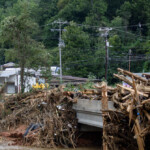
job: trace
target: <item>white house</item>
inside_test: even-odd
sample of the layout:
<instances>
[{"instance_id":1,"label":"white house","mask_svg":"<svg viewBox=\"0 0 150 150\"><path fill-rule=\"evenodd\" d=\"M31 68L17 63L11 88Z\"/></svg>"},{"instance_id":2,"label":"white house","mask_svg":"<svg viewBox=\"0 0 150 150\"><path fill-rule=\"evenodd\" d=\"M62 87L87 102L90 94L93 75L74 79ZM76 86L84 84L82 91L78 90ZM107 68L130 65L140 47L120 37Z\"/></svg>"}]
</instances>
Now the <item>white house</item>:
<instances>
[{"instance_id":1,"label":"white house","mask_svg":"<svg viewBox=\"0 0 150 150\"><path fill-rule=\"evenodd\" d=\"M3 92L10 94L19 93L21 89L20 74L20 68L12 68L14 64L10 63L9 63L5 65L6 67L6 69L2 71L0 71L0 86L5 85L5 91ZM45 83L45 79L43 78L42 77L41 71L40 69L36 71L33 69L29 69L25 68L25 71L26 75L24 76L25 84L25 90L23 91L27 92L31 89L32 85L35 85L36 83L36 79L38 79L40 83ZM55 66L53 66L49 69L51 69L51 74L54 75L58 75L59 69L59 67ZM29 75L26 74L28 73ZM8 65L8 69L7 67Z\"/></svg>"},{"instance_id":2,"label":"white house","mask_svg":"<svg viewBox=\"0 0 150 150\"><path fill-rule=\"evenodd\" d=\"M1 87L3 85L5 85L5 93L11 94L18 93L19 93L21 89L20 74L20 68L6 68L5 70L0 72L0 83ZM36 84L36 77L32 76L26 76L24 77L25 83L25 92L27 92L31 89L32 85Z\"/></svg>"},{"instance_id":3,"label":"white house","mask_svg":"<svg viewBox=\"0 0 150 150\"><path fill-rule=\"evenodd\" d=\"M51 74L54 75L58 75L60 67L55 66L51 66Z\"/></svg>"}]
</instances>

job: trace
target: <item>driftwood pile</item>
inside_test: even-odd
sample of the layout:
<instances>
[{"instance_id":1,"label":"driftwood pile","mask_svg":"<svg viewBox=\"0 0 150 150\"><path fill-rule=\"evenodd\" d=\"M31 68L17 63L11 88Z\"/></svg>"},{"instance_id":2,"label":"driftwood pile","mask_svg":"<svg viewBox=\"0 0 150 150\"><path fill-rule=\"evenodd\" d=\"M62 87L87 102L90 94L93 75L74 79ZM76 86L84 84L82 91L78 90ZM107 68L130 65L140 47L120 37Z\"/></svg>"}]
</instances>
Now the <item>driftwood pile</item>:
<instances>
[{"instance_id":1,"label":"driftwood pile","mask_svg":"<svg viewBox=\"0 0 150 150\"><path fill-rule=\"evenodd\" d=\"M104 123L103 136L104 141L103 142L103 146L104 150L108 149L115 150L121 150L119 149L125 150L129 149L136 150L146 150L150 149L150 94L150 80L147 79L143 77L138 76L128 71L119 68L118 70L118 74L114 74L114 76L118 78L125 83L126 87L121 84L117 84L116 92L113 95L111 99L114 103L116 110L109 110L107 106L103 108L103 114L104 118L103 123ZM105 95L102 100L106 102L106 104L108 99L107 94L107 86L105 86L106 88Z\"/></svg>"},{"instance_id":2,"label":"driftwood pile","mask_svg":"<svg viewBox=\"0 0 150 150\"><path fill-rule=\"evenodd\" d=\"M24 144L25 145L29 145L44 147L53 147L57 146L70 147L75 147L76 145L76 140L75 133L77 130L77 123L76 114L72 108L72 104L76 101L72 98L68 96L63 94L63 92L62 88L59 88L48 91L36 91L32 93L23 94L23 95L12 96L7 99L4 105L4 110L1 110L3 115L0 116L2 120L0 122L0 130L2 131L7 130L7 131L13 128L16 128L23 124L26 124L28 128L28 126L35 125L36 129L30 133L21 137Z\"/></svg>"},{"instance_id":3,"label":"driftwood pile","mask_svg":"<svg viewBox=\"0 0 150 150\"><path fill-rule=\"evenodd\" d=\"M103 83L105 82L100 82L102 83L97 83L93 85L93 89L84 89L83 91L75 92L77 93L71 92L67 92L65 93L71 94L78 98L82 99L97 100L102 100L102 91ZM111 100L113 96L113 94L116 92L116 88L109 86L107 86L108 98L108 100Z\"/></svg>"},{"instance_id":4,"label":"driftwood pile","mask_svg":"<svg viewBox=\"0 0 150 150\"><path fill-rule=\"evenodd\" d=\"M93 89L75 92L63 91L63 89L59 88L48 91L36 91L32 93L27 93L22 95L12 96L7 99L5 103L0 112L0 131L7 130L17 127L20 125L25 124L28 126L32 124L39 126L37 129L23 137L23 142L31 145L45 147L50 147L61 146L65 147L68 146L76 147L76 139L75 134L77 130L77 124L76 115L72 108L72 104L78 100L78 98L88 99L95 100L102 100L103 126L103 150L125 150L129 149L134 150L150 150L150 79L150 75L144 74L143 73L144 77L138 76L128 71L118 68L118 74L114 74L114 76L121 80L121 84L117 84L115 88L107 86L104 82L100 84L95 84ZM115 110L108 109L108 101L113 101L114 103ZM126 84L122 85L122 80Z\"/></svg>"}]
</instances>

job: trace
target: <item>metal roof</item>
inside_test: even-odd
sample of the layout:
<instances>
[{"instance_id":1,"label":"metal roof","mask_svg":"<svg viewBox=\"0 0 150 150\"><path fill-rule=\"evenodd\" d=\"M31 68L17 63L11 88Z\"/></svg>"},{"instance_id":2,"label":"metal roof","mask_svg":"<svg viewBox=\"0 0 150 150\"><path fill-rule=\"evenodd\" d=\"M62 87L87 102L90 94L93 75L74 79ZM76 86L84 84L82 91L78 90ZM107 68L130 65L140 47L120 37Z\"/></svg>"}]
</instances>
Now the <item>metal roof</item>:
<instances>
[{"instance_id":1,"label":"metal roof","mask_svg":"<svg viewBox=\"0 0 150 150\"><path fill-rule=\"evenodd\" d=\"M14 64L16 63L10 62L3 65L5 67L14 67L16 65Z\"/></svg>"},{"instance_id":2,"label":"metal roof","mask_svg":"<svg viewBox=\"0 0 150 150\"><path fill-rule=\"evenodd\" d=\"M20 74L19 73L21 69L19 68L6 68L4 71L0 72L0 77L9 77L16 74ZM24 72L25 70L25 73L29 73L29 74L37 76L37 75L40 76L41 76L40 70L36 71L37 70L29 69L25 68Z\"/></svg>"},{"instance_id":3,"label":"metal roof","mask_svg":"<svg viewBox=\"0 0 150 150\"><path fill-rule=\"evenodd\" d=\"M16 74L16 70L10 70L12 71L4 70L6 71L2 71L0 74L0 77L9 77Z\"/></svg>"}]
</instances>

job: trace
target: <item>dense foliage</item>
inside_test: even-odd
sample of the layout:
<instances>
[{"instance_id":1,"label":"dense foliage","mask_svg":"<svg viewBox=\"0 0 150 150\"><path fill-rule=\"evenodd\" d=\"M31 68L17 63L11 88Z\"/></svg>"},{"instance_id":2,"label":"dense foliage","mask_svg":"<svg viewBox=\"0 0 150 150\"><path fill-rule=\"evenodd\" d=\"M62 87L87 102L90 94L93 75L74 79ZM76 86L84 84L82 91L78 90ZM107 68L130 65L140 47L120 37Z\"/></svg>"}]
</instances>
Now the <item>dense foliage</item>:
<instances>
[{"instance_id":1,"label":"dense foliage","mask_svg":"<svg viewBox=\"0 0 150 150\"><path fill-rule=\"evenodd\" d=\"M101 79L105 76L105 39L102 35L105 31L99 31L99 27L110 27L113 29L108 34L108 40L110 44L109 49L108 74L108 78L111 83L113 83L112 76L113 72L115 72L117 67L121 67L125 69L129 69L129 54L131 59L131 72L137 72L150 71L150 63L149 59L150 49L150 10L149 12L150 5L149 0L114 0L116 1L108 0L53 0L49 1L45 0L0 0L0 19L1 23L9 17L13 18L14 16L19 17L21 12L23 4L27 3L26 9L30 11L30 16L25 18L27 20L35 23L40 27L36 30L34 29L28 35L32 35L32 39L38 43L42 43L46 48L46 50L51 57L52 65L59 66L59 57L58 44L59 32L57 31L52 32L51 29L58 29L60 25L55 22L59 19L68 23L62 24L62 28L67 30L66 32L62 32L62 38L65 42L65 46L62 50L62 56L63 74L85 77L92 73L92 74ZM1 45L0 56L0 64L10 60L5 58L8 49L12 49L13 45L10 40ZM36 61L32 61L32 66ZM131 54L128 53L131 48Z\"/></svg>"}]
</instances>

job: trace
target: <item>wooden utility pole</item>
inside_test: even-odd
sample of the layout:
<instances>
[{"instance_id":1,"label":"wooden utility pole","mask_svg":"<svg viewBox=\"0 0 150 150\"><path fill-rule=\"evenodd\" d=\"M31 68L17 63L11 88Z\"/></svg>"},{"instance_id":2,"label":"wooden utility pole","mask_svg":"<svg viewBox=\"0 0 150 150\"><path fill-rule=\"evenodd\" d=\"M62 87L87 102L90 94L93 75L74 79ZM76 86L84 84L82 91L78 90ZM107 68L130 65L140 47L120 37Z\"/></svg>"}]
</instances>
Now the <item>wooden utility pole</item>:
<instances>
[{"instance_id":1,"label":"wooden utility pole","mask_svg":"<svg viewBox=\"0 0 150 150\"><path fill-rule=\"evenodd\" d=\"M102 109L104 110L108 110L108 104L107 89L107 84L105 83L103 83L102 92ZM105 116L107 112L103 111L102 113L103 119L103 150L108 150L108 146L106 142L107 134L105 130L106 123L105 118Z\"/></svg>"},{"instance_id":2,"label":"wooden utility pole","mask_svg":"<svg viewBox=\"0 0 150 150\"><path fill-rule=\"evenodd\" d=\"M55 21L52 23L59 24L59 29L51 29L51 31L59 31L59 45L58 43L59 49L59 56L60 70L60 85L62 82L62 47L65 47L65 45L61 37L61 32L63 31L67 31L64 29L62 29L62 25L65 24L67 24L67 21L63 22L65 21L61 21L60 19L57 21Z\"/></svg>"},{"instance_id":3,"label":"wooden utility pole","mask_svg":"<svg viewBox=\"0 0 150 150\"><path fill-rule=\"evenodd\" d=\"M106 49L105 56L105 80L107 80L108 66L108 52L107 39L107 35L105 38L105 51Z\"/></svg>"},{"instance_id":4,"label":"wooden utility pole","mask_svg":"<svg viewBox=\"0 0 150 150\"><path fill-rule=\"evenodd\" d=\"M131 69L131 56L132 50L130 48L129 53L129 72Z\"/></svg>"},{"instance_id":5,"label":"wooden utility pole","mask_svg":"<svg viewBox=\"0 0 150 150\"><path fill-rule=\"evenodd\" d=\"M107 39L109 31L113 30L111 29L113 28L109 28L105 27L106 28L99 28L99 31L104 32L100 35L105 38L105 51L106 49L105 56L105 80L107 80L108 66L108 58L109 60L108 56L109 58L108 51L108 39Z\"/></svg>"}]
</instances>

